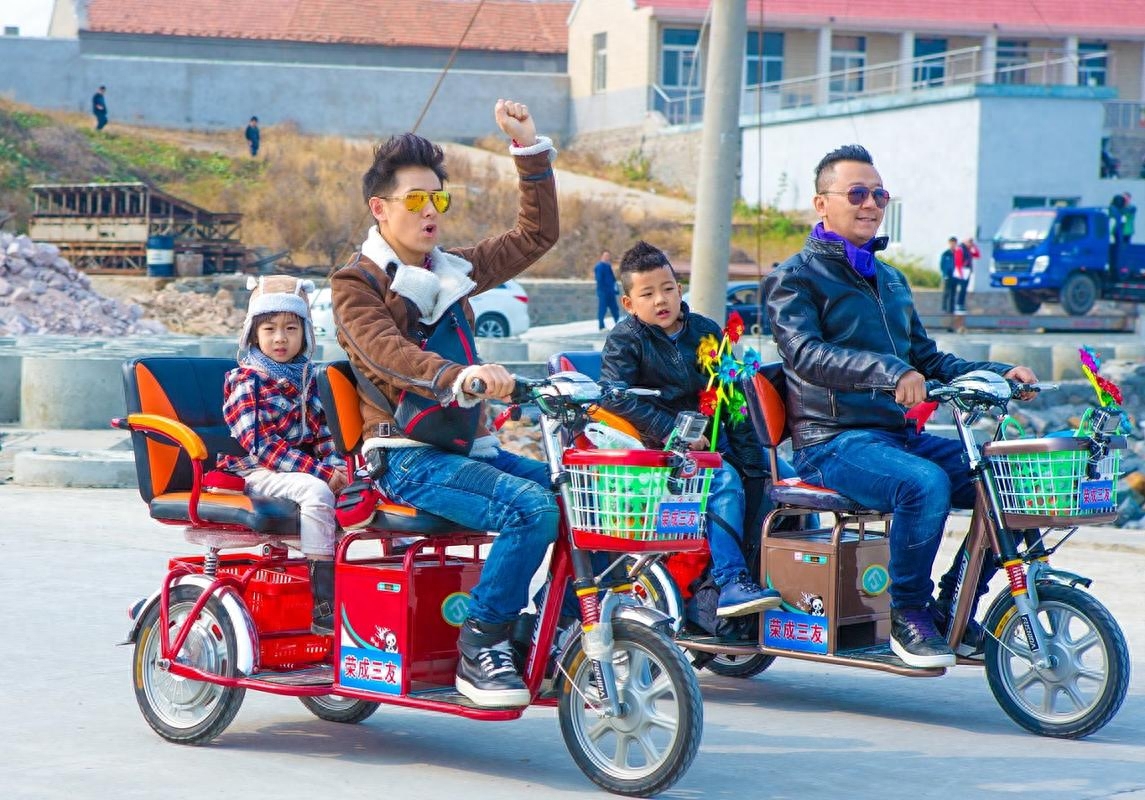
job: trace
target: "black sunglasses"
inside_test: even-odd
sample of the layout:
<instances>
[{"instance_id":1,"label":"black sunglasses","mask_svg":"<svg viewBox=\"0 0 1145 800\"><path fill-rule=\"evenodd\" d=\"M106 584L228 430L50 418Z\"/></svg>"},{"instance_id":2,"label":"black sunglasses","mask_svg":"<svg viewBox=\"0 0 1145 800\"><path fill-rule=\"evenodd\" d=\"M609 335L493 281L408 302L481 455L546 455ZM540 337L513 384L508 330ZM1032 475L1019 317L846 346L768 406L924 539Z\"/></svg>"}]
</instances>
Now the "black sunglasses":
<instances>
[{"instance_id":1,"label":"black sunglasses","mask_svg":"<svg viewBox=\"0 0 1145 800\"><path fill-rule=\"evenodd\" d=\"M869 197L873 197L876 207L880 209L885 209L891 198L890 192L883 188L871 189L865 186L854 186L844 192L838 191L822 191L818 194L829 195L839 195L846 196L850 204L857 206L862 205Z\"/></svg>"}]
</instances>

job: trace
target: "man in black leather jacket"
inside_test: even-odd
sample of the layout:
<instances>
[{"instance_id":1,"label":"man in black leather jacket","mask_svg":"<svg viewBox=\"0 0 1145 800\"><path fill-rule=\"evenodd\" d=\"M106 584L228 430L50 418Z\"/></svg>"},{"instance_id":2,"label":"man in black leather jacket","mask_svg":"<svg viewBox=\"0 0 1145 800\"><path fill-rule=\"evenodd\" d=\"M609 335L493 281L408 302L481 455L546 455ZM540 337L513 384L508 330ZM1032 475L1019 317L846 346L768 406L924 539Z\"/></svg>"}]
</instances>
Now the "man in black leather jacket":
<instances>
[{"instance_id":1,"label":"man in black leather jacket","mask_svg":"<svg viewBox=\"0 0 1145 800\"><path fill-rule=\"evenodd\" d=\"M949 621L956 567L942 579L938 605L934 607L931 571L950 507L972 507L974 496L961 443L916 431L903 414L926 398L925 379L950 380L971 370L986 369L1024 383L1037 381L1030 368L991 362L972 362L939 351L920 321L904 274L876 258L888 239L876 236L890 198L868 152L856 144L827 153L815 170L814 208L820 220L802 250L765 278L768 311L785 369L787 414L795 450L795 467L804 479L836 490L869 508L895 514L890 529L891 648L911 667L953 666L956 657L939 632ZM978 626L963 638L959 652L972 654L981 645L982 631ZM990 575L986 573L978 588L983 591Z\"/></svg>"}]
</instances>

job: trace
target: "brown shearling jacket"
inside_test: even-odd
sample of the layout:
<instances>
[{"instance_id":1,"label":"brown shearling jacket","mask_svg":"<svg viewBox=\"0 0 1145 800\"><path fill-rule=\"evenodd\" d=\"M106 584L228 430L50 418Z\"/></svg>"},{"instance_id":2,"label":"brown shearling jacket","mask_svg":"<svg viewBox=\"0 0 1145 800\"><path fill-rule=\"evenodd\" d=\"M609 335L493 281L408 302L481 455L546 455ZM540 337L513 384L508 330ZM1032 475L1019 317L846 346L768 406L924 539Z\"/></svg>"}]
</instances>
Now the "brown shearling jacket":
<instances>
[{"instance_id":1,"label":"brown shearling jacket","mask_svg":"<svg viewBox=\"0 0 1145 800\"><path fill-rule=\"evenodd\" d=\"M463 367L424 350L410 334L412 303L391 290L387 264L377 264L358 252L350 262L337 271L330 282L338 340L359 372L368 377L394 407L400 391L407 390L448 403L453 400L453 386ZM479 294L519 274L551 248L559 237L558 203L549 150L538 154L514 156L519 178L519 207L516 227L506 232L483 240L474 245L445 251L472 264L469 277L477 284L468 295ZM372 403L363 387L358 388L366 438L384 434L386 423L393 424L392 414ZM467 297L461 303L471 325L474 316Z\"/></svg>"}]
</instances>

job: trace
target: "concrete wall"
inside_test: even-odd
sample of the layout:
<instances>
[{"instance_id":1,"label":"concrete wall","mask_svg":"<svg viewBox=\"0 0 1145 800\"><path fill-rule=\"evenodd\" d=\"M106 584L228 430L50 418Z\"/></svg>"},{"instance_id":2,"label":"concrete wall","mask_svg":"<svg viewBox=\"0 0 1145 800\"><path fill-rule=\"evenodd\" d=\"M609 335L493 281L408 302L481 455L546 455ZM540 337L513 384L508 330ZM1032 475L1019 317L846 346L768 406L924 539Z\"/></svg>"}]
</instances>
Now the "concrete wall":
<instances>
[{"instance_id":1,"label":"concrete wall","mask_svg":"<svg viewBox=\"0 0 1145 800\"><path fill-rule=\"evenodd\" d=\"M148 53L127 56L110 52L88 53L82 41L0 37L0 93L20 102L42 107L88 112L92 93L99 84L106 84L110 120L180 128L240 128L255 114L265 126L293 120L305 132L373 136L402 132L412 128L440 73L440 68L350 64L280 63L266 60L216 61L184 55L161 57ZM529 73L453 68L446 77L418 132L431 138L470 140L495 131L491 110L498 97L510 97L529 103L546 133L563 137L568 127L568 77L562 72ZM246 51L251 58L269 56L266 51Z\"/></svg>"}]
</instances>

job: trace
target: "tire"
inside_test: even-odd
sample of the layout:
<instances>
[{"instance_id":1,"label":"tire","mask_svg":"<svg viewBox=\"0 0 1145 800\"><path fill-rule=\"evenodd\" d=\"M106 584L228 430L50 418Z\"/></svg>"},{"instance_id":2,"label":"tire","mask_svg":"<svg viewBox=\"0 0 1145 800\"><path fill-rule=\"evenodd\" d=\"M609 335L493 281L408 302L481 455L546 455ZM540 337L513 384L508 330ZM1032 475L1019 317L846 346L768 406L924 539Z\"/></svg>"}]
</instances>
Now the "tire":
<instances>
[{"instance_id":1,"label":"tire","mask_svg":"<svg viewBox=\"0 0 1145 800\"><path fill-rule=\"evenodd\" d=\"M347 724L355 724L363 721L375 713L379 707L380 703L359 700L330 695L299 697L300 702L313 714L324 721Z\"/></svg>"},{"instance_id":2,"label":"tire","mask_svg":"<svg viewBox=\"0 0 1145 800\"><path fill-rule=\"evenodd\" d=\"M685 613L683 600L679 590L663 563L656 563L644 570L633 580L633 593L643 605L659 610L671 618L672 632L677 633L682 629ZM625 569L630 569L635 560L630 558L625 565Z\"/></svg>"},{"instance_id":3,"label":"tire","mask_svg":"<svg viewBox=\"0 0 1145 800\"><path fill-rule=\"evenodd\" d=\"M558 713L563 738L574 761L590 780L608 791L626 796L647 797L670 788L685 774L694 759L701 740L703 724L702 698L695 676L678 648L666 637L645 626L625 620L613 621L614 654L619 692L626 713L616 718L598 717L592 708L598 697L592 666L582 647L574 647L565 655L562 666L569 679L562 681Z\"/></svg>"},{"instance_id":4,"label":"tire","mask_svg":"<svg viewBox=\"0 0 1145 800\"><path fill-rule=\"evenodd\" d=\"M748 655L719 654L707 662L703 666L715 674L724 677L747 679L759 674L765 670L775 661L776 656L757 654Z\"/></svg>"},{"instance_id":5,"label":"tire","mask_svg":"<svg viewBox=\"0 0 1145 800\"><path fill-rule=\"evenodd\" d=\"M1011 297L1016 310L1023 315L1031 315L1035 313L1040 309L1042 302L1037 296L1029 292L1017 290L1011 291Z\"/></svg>"},{"instance_id":6,"label":"tire","mask_svg":"<svg viewBox=\"0 0 1145 800\"><path fill-rule=\"evenodd\" d=\"M1060 738L1082 738L1100 729L1117 713L1127 693L1130 671L1129 653L1123 633L1107 609L1092 596L1078 588L1049 582L1037 586L1039 601L1037 619L1048 635L1046 643L1055 664L1043 674L1034 669L1025 658L1030 653L1023 631L1022 621L1008 590L992 604L984 624L990 635L986 639L985 664L989 687L1005 713L1022 727L1041 735Z\"/></svg>"},{"instance_id":7,"label":"tire","mask_svg":"<svg viewBox=\"0 0 1145 800\"><path fill-rule=\"evenodd\" d=\"M510 335L510 331L508 322L506 318L500 314L492 312L486 312L476 319L474 334L477 337L494 338L505 338Z\"/></svg>"},{"instance_id":8,"label":"tire","mask_svg":"<svg viewBox=\"0 0 1145 800\"><path fill-rule=\"evenodd\" d=\"M147 722L161 737L172 742L190 745L205 745L222 733L235 717L245 696L245 690L178 677L158 667L156 662L161 656L159 603L154 603L145 613L137 637L133 660L133 676L136 699ZM207 601L176 660L228 677L236 676L236 634L232 623L216 596ZM175 586L171 593L169 616L171 635L175 636L202 590L201 586Z\"/></svg>"},{"instance_id":9,"label":"tire","mask_svg":"<svg viewBox=\"0 0 1145 800\"><path fill-rule=\"evenodd\" d=\"M1079 316L1084 315L1090 311L1099 296L1099 286L1094 277L1086 273L1077 272L1070 275L1063 285L1060 294L1061 306L1066 313L1072 316Z\"/></svg>"}]
</instances>

